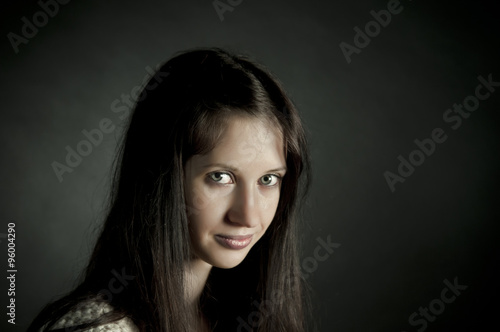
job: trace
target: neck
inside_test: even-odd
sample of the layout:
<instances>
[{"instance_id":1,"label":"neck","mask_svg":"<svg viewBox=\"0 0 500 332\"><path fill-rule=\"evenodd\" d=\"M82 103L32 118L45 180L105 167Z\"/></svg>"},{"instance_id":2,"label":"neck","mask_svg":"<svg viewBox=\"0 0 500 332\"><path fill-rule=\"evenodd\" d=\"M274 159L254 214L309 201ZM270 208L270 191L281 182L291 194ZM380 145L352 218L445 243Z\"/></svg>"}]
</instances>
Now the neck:
<instances>
[{"instance_id":1,"label":"neck","mask_svg":"<svg viewBox=\"0 0 500 332\"><path fill-rule=\"evenodd\" d=\"M205 286L209 274L212 267L211 265L198 258L193 258L190 262L186 268L185 271L186 288L185 292L186 298L190 307L195 311L192 312L197 312L199 300Z\"/></svg>"}]
</instances>

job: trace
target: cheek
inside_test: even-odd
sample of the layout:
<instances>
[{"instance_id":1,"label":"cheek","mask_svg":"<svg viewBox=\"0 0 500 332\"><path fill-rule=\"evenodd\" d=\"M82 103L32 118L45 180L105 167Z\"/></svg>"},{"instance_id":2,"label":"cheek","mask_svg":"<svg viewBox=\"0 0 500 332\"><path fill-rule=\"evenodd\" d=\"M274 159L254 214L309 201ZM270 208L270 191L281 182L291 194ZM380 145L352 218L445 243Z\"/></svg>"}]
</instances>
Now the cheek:
<instances>
[{"instance_id":1,"label":"cheek","mask_svg":"<svg viewBox=\"0 0 500 332\"><path fill-rule=\"evenodd\" d=\"M269 226L275 215L277 208L279 202L280 194L279 190L271 189L263 189L266 191L261 191L260 200L260 205L262 213L262 221L265 226Z\"/></svg>"},{"instance_id":2,"label":"cheek","mask_svg":"<svg viewBox=\"0 0 500 332\"><path fill-rule=\"evenodd\" d=\"M189 211L190 209L193 213L198 214L203 213L203 211L212 209L223 204L223 198L227 196L230 192L229 188L212 188L201 180L198 180L196 184L191 186L191 188L187 190L186 195L186 204Z\"/></svg>"},{"instance_id":3,"label":"cheek","mask_svg":"<svg viewBox=\"0 0 500 332\"><path fill-rule=\"evenodd\" d=\"M191 233L198 238L202 237L222 223L223 220L228 208L229 197L227 188L212 189L205 186L199 186L192 189L189 195L186 197L188 213L188 217Z\"/></svg>"}]
</instances>

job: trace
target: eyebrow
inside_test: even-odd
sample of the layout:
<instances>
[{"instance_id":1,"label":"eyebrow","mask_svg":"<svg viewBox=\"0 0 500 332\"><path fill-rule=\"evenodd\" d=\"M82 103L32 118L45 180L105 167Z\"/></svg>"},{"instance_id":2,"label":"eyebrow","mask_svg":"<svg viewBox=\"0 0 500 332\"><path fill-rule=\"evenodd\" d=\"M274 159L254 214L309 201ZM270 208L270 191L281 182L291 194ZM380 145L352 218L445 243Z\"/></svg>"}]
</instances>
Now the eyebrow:
<instances>
[{"instance_id":1,"label":"eyebrow","mask_svg":"<svg viewBox=\"0 0 500 332\"><path fill-rule=\"evenodd\" d=\"M210 164L207 164L201 167L205 168L218 167L226 169L234 172L238 172L238 169L234 167L221 163L214 163ZM277 172L284 171L286 172L287 170L288 169L284 166L273 169L269 170L268 169L267 173Z\"/></svg>"}]
</instances>

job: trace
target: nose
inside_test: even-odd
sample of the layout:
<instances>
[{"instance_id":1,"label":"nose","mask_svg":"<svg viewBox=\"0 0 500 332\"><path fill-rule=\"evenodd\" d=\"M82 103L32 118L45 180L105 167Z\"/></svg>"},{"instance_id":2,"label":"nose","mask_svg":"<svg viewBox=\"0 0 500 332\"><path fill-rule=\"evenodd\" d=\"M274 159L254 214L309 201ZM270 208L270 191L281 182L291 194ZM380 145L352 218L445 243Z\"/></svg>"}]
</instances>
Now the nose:
<instances>
[{"instance_id":1,"label":"nose","mask_svg":"<svg viewBox=\"0 0 500 332\"><path fill-rule=\"evenodd\" d=\"M258 207L257 189L252 185L246 185L239 183L241 184L234 189L232 203L228 211L227 215L230 222L246 227L251 228L257 226L259 222L259 205Z\"/></svg>"}]
</instances>

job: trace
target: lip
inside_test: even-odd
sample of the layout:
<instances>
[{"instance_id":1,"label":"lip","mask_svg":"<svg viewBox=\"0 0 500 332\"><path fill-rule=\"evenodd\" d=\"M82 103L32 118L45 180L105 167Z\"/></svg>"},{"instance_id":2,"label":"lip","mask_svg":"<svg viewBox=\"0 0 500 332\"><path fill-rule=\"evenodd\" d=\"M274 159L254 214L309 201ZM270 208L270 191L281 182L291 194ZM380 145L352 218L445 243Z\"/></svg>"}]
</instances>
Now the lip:
<instances>
[{"instance_id":1,"label":"lip","mask_svg":"<svg viewBox=\"0 0 500 332\"><path fill-rule=\"evenodd\" d=\"M229 249L238 250L242 249L246 247L251 243L253 236L254 235L241 235L243 236L238 235L234 236L230 235L216 234L215 237L216 241L221 245Z\"/></svg>"}]
</instances>

